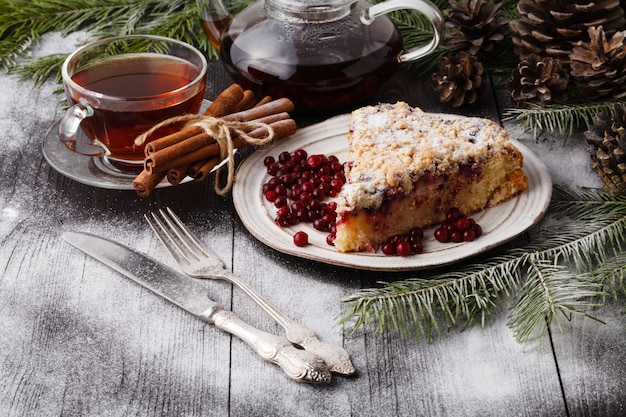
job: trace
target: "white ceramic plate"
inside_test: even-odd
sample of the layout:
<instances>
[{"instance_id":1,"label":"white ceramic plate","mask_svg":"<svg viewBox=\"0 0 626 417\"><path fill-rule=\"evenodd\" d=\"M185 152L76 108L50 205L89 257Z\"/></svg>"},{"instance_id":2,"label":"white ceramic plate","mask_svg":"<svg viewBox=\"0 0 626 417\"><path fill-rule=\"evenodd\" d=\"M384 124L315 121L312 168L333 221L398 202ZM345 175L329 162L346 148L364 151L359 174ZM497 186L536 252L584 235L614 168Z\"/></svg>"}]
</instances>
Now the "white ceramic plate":
<instances>
[{"instance_id":1,"label":"white ceramic plate","mask_svg":"<svg viewBox=\"0 0 626 417\"><path fill-rule=\"evenodd\" d=\"M318 231L308 224L299 224L293 227L281 228L274 223L275 207L265 200L262 191L262 185L270 179L263 164L263 159L269 155L277 157L280 152L303 148L310 154L336 155L342 161L346 161L348 150L346 138L350 115L341 115L302 129L288 139L275 143L252 154L239 166L233 191L233 198L236 210L243 223L252 235L268 246L285 253L330 264L369 270L394 271L429 268L453 263L476 255L509 241L527 230L544 216L550 201L552 190L552 182L546 166L527 148L519 142L513 141L524 156L524 171L528 177L528 190L510 200L471 216L480 224L484 234L473 242L440 244L433 237L434 228L424 230L424 253L406 257L386 256L379 251L375 253L340 253L326 243L326 234ZM293 235L300 230L308 232L310 245L298 248L293 242Z\"/></svg>"}]
</instances>

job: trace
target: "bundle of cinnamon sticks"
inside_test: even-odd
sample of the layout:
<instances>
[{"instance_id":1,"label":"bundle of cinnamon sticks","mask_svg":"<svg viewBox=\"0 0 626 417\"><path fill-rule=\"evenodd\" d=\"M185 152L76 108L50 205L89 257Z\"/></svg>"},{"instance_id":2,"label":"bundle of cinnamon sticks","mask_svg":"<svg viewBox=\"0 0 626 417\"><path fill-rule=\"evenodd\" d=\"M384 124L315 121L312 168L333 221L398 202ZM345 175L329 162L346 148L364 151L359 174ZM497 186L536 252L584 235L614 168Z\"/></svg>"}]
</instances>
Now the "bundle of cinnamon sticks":
<instances>
[{"instance_id":1,"label":"bundle of cinnamon sticks","mask_svg":"<svg viewBox=\"0 0 626 417\"><path fill-rule=\"evenodd\" d=\"M293 103L287 99L274 99L266 97L257 102L251 90L244 90L237 84L233 84L218 95L203 114L198 123L188 123L178 132L155 139L146 144L144 166L142 171L133 182L133 186L140 197L147 197L165 177L171 184L176 185L187 176L201 182L225 158L227 146L230 150L257 143L256 139L263 141L280 139L295 133L296 125L289 114L293 109ZM228 184L221 189L219 185L219 175L216 175L216 191L222 195L230 189L233 171L231 154ZM208 126L226 130L227 143L217 137Z\"/></svg>"}]
</instances>

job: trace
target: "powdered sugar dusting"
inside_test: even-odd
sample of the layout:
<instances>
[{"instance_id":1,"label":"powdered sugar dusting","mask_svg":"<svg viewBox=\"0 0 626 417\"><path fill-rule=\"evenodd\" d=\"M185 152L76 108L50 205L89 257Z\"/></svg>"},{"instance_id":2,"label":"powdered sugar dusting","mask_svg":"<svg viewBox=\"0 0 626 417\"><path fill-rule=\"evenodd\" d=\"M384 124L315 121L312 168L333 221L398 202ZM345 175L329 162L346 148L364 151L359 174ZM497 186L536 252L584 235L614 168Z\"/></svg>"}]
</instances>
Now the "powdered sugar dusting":
<instances>
[{"instance_id":1,"label":"powdered sugar dusting","mask_svg":"<svg viewBox=\"0 0 626 417\"><path fill-rule=\"evenodd\" d=\"M353 112L348 140L350 144L350 152L346 166L346 175L348 183L343 190L338 212L362 208L377 208L383 203L383 193L392 189L404 194L409 193L413 188L413 180L427 172L437 176L442 175L470 157L479 161L513 146L506 131L492 121L485 119L426 113L403 102L392 104L382 104L360 108Z\"/></svg>"}]
</instances>

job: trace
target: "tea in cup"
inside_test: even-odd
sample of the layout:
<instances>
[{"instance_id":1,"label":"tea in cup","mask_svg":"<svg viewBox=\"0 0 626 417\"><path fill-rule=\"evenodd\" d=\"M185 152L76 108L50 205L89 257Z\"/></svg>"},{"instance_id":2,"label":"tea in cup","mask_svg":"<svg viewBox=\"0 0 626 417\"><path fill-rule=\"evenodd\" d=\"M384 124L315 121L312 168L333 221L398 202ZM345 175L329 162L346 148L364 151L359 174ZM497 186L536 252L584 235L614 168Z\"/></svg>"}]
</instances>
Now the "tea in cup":
<instances>
[{"instance_id":1,"label":"tea in cup","mask_svg":"<svg viewBox=\"0 0 626 417\"><path fill-rule=\"evenodd\" d=\"M102 156L109 164L122 171L135 171L143 162L145 145L135 145L135 139L139 136L162 121L186 114L197 114L202 104L206 86L207 61L203 54L191 45L173 39L149 35L129 35L98 40L83 46L68 56L62 67L62 77L66 95L71 106L62 118L59 128L60 139L69 149L88 156ZM159 130L158 137L173 133L177 126L172 124Z\"/></svg>"}]
</instances>

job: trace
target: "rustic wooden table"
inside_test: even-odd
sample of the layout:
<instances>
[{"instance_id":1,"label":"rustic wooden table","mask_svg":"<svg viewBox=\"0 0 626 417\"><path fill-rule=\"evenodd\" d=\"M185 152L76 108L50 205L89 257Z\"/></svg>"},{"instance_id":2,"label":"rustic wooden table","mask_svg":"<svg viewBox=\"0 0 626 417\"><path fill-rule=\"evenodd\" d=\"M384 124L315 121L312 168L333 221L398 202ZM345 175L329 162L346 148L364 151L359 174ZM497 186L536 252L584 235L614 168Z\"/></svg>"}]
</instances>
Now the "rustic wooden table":
<instances>
[{"instance_id":1,"label":"rustic wooden table","mask_svg":"<svg viewBox=\"0 0 626 417\"><path fill-rule=\"evenodd\" d=\"M506 323L506 309L485 325L460 332L457 328L428 344L389 333L381 337L360 330L355 335L335 324L343 298L380 281L411 277L411 273L369 272L332 266L279 253L256 240L242 225L229 198L216 197L209 182L162 189L143 200L132 191L116 191L87 186L58 174L42 157L41 142L47 130L63 112L53 82L37 87L2 73L0 83L0 416L273 416L290 414L300 416L617 416L626 414L626 337L623 304L611 302L596 314L607 324L576 318L561 332L553 328L541 346L518 345ZM120 240L174 266L142 218L145 212L170 205L227 265L295 319L312 327L323 340L344 346L350 353L358 372L354 377L334 377L331 386L314 386L292 382L276 367L261 360L243 342L205 324L66 244L60 237L65 230L83 230ZM547 164L555 183L599 187L579 134L563 146L560 138L515 135ZM239 290L224 282L205 282L208 294L253 325L281 335L283 331ZM374 99L384 101L405 100L428 111L452 111L440 105L422 81L404 71ZM500 118L497 95L491 91L469 112L496 120ZM77 40L47 36L36 53L69 52ZM209 99L231 82L214 62L206 92Z\"/></svg>"}]
</instances>

